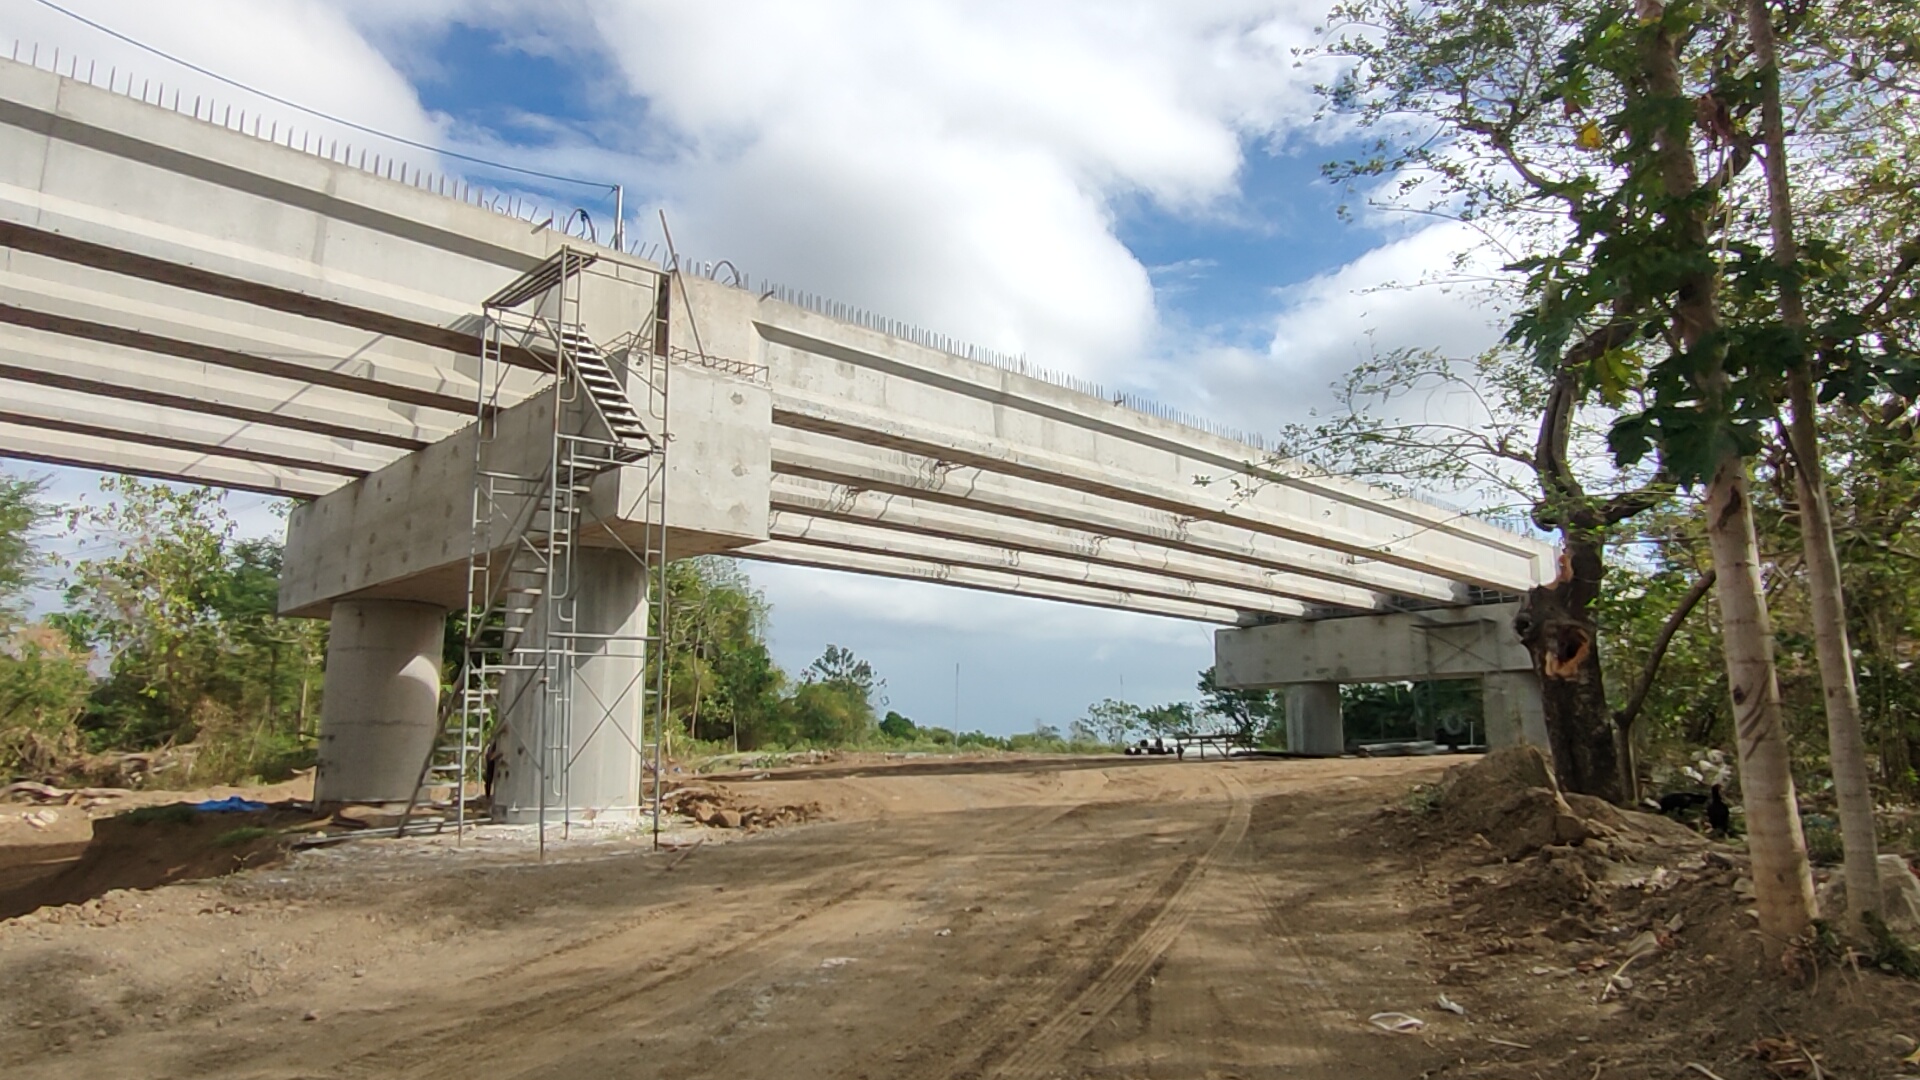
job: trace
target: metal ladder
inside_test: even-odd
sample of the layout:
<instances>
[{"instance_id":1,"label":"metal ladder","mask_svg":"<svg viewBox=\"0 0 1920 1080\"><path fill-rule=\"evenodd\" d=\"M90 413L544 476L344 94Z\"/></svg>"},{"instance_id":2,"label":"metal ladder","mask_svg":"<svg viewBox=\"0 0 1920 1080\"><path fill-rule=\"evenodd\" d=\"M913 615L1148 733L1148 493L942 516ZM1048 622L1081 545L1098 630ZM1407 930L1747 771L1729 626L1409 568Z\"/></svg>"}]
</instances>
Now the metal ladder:
<instances>
[{"instance_id":1,"label":"metal ladder","mask_svg":"<svg viewBox=\"0 0 1920 1080\"><path fill-rule=\"evenodd\" d=\"M580 320L580 277L595 256L566 248L487 302L481 352L463 661L443 705L439 733L423 765L401 832L418 807L429 804L444 811L437 825L463 831L467 823L466 784L487 774L489 745L503 736L517 742L540 776L540 821L553 801L570 807L567 781L575 667L579 658L574 563L595 477L638 462L645 467L642 543L628 552L649 567L649 633L664 623L664 545L665 349L654 346L656 322L620 339L619 348L643 392L637 409L607 352L590 338ZM544 468L527 475L495 464L508 348L550 360L551 435ZM641 714L657 716L662 697L657 679L649 679ZM557 313L526 315L516 309L533 300L557 300ZM532 730L506 731L505 717L533 716ZM450 792L445 803L432 798L441 789ZM511 684L513 700L501 700Z\"/></svg>"}]
</instances>

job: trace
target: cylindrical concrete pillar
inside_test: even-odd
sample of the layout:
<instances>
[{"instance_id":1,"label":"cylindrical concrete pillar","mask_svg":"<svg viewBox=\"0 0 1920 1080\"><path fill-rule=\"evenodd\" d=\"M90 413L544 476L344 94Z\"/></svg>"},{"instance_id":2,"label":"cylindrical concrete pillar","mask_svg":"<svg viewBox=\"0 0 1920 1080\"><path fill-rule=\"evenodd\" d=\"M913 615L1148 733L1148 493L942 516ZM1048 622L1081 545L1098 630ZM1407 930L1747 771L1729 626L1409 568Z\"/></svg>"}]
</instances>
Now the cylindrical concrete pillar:
<instances>
[{"instance_id":1,"label":"cylindrical concrete pillar","mask_svg":"<svg viewBox=\"0 0 1920 1080\"><path fill-rule=\"evenodd\" d=\"M1346 752L1338 683L1289 684L1286 689L1286 711L1288 750L1295 753L1320 756L1338 756Z\"/></svg>"},{"instance_id":2,"label":"cylindrical concrete pillar","mask_svg":"<svg viewBox=\"0 0 1920 1080\"><path fill-rule=\"evenodd\" d=\"M1483 714L1487 731L1486 740L1490 747L1497 748L1525 743L1533 745L1550 755L1551 751L1545 724L1541 687L1538 675L1531 671L1492 672L1483 676Z\"/></svg>"},{"instance_id":3,"label":"cylindrical concrete pillar","mask_svg":"<svg viewBox=\"0 0 1920 1080\"><path fill-rule=\"evenodd\" d=\"M423 764L435 737L446 609L431 604L390 600L336 601L332 606L321 715L315 799L324 802L404 802L412 797Z\"/></svg>"},{"instance_id":4,"label":"cylindrical concrete pillar","mask_svg":"<svg viewBox=\"0 0 1920 1080\"><path fill-rule=\"evenodd\" d=\"M647 580L644 565L622 550L581 549L574 558L575 656L572 661L570 717L561 717L557 694L546 693L540 672L513 672L503 681L501 697L506 723L496 742L500 757L494 783L493 814L495 820L524 824L539 820L543 805L547 821L629 819L639 812L644 754L641 721L646 672L642 643L647 621ZM538 616L526 636L530 649L539 649L545 620Z\"/></svg>"}]
</instances>

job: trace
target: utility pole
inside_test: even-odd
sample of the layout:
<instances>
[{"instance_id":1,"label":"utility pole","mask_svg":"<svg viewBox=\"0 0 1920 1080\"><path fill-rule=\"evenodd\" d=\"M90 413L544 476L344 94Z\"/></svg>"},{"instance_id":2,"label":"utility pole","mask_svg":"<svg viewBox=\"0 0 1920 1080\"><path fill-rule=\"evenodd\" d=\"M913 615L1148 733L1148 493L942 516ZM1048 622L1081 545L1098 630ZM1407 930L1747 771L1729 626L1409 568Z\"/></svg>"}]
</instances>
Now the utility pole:
<instances>
[{"instance_id":1,"label":"utility pole","mask_svg":"<svg viewBox=\"0 0 1920 1080\"><path fill-rule=\"evenodd\" d=\"M960 722L960 702L961 670L960 662L956 661L955 668L953 729L957 737L959 732Z\"/></svg>"}]
</instances>

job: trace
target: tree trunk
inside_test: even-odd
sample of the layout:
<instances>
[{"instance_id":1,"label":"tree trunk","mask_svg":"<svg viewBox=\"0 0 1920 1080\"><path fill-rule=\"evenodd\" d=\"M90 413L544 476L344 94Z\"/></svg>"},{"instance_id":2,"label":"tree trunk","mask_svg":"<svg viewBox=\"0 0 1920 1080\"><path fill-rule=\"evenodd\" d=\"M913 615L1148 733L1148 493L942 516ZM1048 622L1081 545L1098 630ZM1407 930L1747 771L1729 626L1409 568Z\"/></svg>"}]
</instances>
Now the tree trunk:
<instances>
[{"instance_id":1,"label":"tree trunk","mask_svg":"<svg viewBox=\"0 0 1920 1080\"><path fill-rule=\"evenodd\" d=\"M1559 577L1552 583L1530 589L1513 627L1530 654L1542 687L1542 702L1557 780L1563 788L1620 803L1626 796L1601 672L1597 626L1588 609L1600 590L1604 567L1599 539L1567 530Z\"/></svg>"},{"instance_id":2,"label":"tree trunk","mask_svg":"<svg viewBox=\"0 0 1920 1080\"><path fill-rule=\"evenodd\" d=\"M1824 694L1829 741L1829 763L1835 787L1842 830L1849 927L1856 936L1863 931L1862 916L1881 911L1873 804L1846 618L1840 566L1820 452L1811 356L1804 340L1808 319L1796 271L1798 261L1779 86L1777 50L1766 0L1748 0L1748 22L1761 65L1763 139L1767 150L1764 158L1774 259L1783 268L1780 303L1783 324L1801 338L1801 357L1789 374L1790 444L1795 461L1804 555L1808 569L1814 635Z\"/></svg>"},{"instance_id":3,"label":"tree trunk","mask_svg":"<svg viewBox=\"0 0 1920 1080\"><path fill-rule=\"evenodd\" d=\"M1760 928L1772 952L1808 931L1815 914L1813 886L1796 802L1772 652L1772 633L1762 590L1744 459L1729 453L1715 472L1709 491L1707 511L1708 536L1717 573L1716 594L1720 610L1737 749Z\"/></svg>"},{"instance_id":4,"label":"tree trunk","mask_svg":"<svg viewBox=\"0 0 1920 1080\"><path fill-rule=\"evenodd\" d=\"M1773 641L1760 577L1744 456L1729 448L1714 463L1707 504L1707 531L1716 573L1716 593L1723 622L1723 639L1760 926L1767 950L1776 954L1809 929L1815 914L1811 877L1798 817L1772 651ZM1698 255L1702 266L1677 285L1672 325L1686 351L1716 350L1695 360L1693 380L1702 397L1702 413L1710 418L1719 412L1729 391L1722 345L1716 344L1722 325L1707 217L1716 207L1702 198L1690 124L1675 124L1655 132L1655 160L1664 193L1675 205L1664 212L1674 227L1680 250ZM1648 95L1671 106L1692 103L1679 74L1678 43L1664 20L1665 6L1660 0L1638 0L1638 14L1651 31L1643 40Z\"/></svg>"}]
</instances>

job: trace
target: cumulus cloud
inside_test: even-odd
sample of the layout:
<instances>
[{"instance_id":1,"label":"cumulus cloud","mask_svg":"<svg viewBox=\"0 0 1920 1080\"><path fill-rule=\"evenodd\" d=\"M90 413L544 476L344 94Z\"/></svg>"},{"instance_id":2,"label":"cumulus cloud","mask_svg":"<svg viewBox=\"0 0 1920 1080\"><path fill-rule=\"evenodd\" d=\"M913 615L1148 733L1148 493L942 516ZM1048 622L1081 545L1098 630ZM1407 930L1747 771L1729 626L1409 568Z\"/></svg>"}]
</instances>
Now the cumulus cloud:
<instances>
[{"instance_id":1,"label":"cumulus cloud","mask_svg":"<svg viewBox=\"0 0 1920 1080\"><path fill-rule=\"evenodd\" d=\"M1101 2L906 4L845 0L805 4L637 5L585 0L599 34L653 121L675 133L653 171L659 193L698 243L761 272L1076 373L1096 376L1141 352L1156 323L1149 273L1113 234L1117 204L1138 198L1171 213L1201 214L1234 196L1243 139L1268 137L1308 115L1308 85L1285 51L1307 37L1304 5L1236 1L1120 7Z\"/></svg>"},{"instance_id":2,"label":"cumulus cloud","mask_svg":"<svg viewBox=\"0 0 1920 1080\"><path fill-rule=\"evenodd\" d=\"M422 108L412 85L363 34L339 5L313 0L198 0L190 4L161 4L143 0L64 0L61 6L132 39L227 78L318 111L419 141L435 140L442 126ZM102 86L116 69L122 86L137 77L136 91L149 82L167 87L167 102L180 92L184 107L198 95L272 118L330 138L356 139L356 134L246 93L167 61L31 0L0 0L0 46L10 55L17 40L25 60L37 49L43 67L59 49L63 75L76 58L81 77L91 71Z\"/></svg>"}]
</instances>

